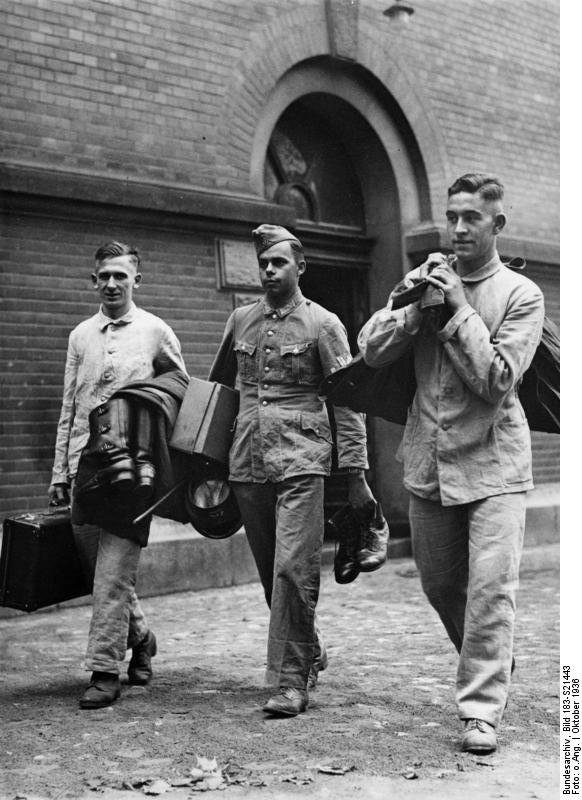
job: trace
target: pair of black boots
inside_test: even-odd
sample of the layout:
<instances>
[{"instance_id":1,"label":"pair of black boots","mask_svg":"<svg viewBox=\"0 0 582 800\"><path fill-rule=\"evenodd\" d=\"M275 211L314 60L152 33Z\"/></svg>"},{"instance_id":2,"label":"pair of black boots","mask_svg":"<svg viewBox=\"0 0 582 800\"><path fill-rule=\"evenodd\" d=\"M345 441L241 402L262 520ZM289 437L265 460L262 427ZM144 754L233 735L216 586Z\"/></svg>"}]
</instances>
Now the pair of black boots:
<instances>
[{"instance_id":1,"label":"pair of black boots","mask_svg":"<svg viewBox=\"0 0 582 800\"><path fill-rule=\"evenodd\" d=\"M90 430L89 447L91 456L96 457L102 466L99 471L99 480L96 487L107 483L119 492L132 492L140 502L146 500L154 493L155 469L153 462L154 433L152 415L148 407L125 399L115 397L93 410L89 417Z\"/></svg>"},{"instance_id":2,"label":"pair of black boots","mask_svg":"<svg viewBox=\"0 0 582 800\"><path fill-rule=\"evenodd\" d=\"M361 519L353 508L348 504L344 506L330 518L328 523L339 545L334 561L334 573L336 582L340 584L350 583L356 579L360 572L371 572L382 566L386 562L389 534L388 525L384 517L379 503L377 503L371 517L365 520Z\"/></svg>"}]
</instances>

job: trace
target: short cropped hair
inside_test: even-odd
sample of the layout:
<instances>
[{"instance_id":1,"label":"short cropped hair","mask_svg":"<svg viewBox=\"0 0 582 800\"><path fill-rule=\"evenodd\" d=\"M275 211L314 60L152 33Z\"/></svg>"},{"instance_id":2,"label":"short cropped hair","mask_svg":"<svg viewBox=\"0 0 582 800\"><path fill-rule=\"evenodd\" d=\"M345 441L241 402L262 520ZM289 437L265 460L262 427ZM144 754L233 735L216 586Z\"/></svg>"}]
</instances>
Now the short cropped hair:
<instances>
[{"instance_id":1,"label":"short cropped hair","mask_svg":"<svg viewBox=\"0 0 582 800\"><path fill-rule=\"evenodd\" d=\"M478 193L484 200L491 201L499 201L503 200L504 194L504 187L500 180L495 176L482 173L467 173L457 179L448 189L448 198L463 191L472 194Z\"/></svg>"},{"instance_id":2,"label":"short cropped hair","mask_svg":"<svg viewBox=\"0 0 582 800\"><path fill-rule=\"evenodd\" d=\"M111 241L106 244L101 246L96 252L94 257L97 264L100 264L105 261L122 256L131 256L137 269L139 269L141 263L141 259L138 250L133 246L115 241Z\"/></svg>"}]
</instances>

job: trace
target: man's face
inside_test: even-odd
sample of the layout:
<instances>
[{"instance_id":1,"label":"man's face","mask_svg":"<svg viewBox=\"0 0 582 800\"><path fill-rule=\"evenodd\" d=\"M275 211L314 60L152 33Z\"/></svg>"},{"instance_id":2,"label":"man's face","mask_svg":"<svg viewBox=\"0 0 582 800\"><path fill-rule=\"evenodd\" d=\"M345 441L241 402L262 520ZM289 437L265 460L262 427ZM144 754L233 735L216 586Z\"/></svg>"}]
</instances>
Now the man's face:
<instances>
[{"instance_id":1,"label":"man's face","mask_svg":"<svg viewBox=\"0 0 582 800\"><path fill-rule=\"evenodd\" d=\"M260 280L269 302L275 306L283 306L292 298L297 289L300 275L305 271L305 261L297 263L289 241L276 243L258 256Z\"/></svg>"},{"instance_id":2,"label":"man's face","mask_svg":"<svg viewBox=\"0 0 582 800\"><path fill-rule=\"evenodd\" d=\"M104 261L97 265L96 271L92 276L93 284L98 290L104 313L113 319L117 319L123 316L131 306L134 287L138 285L141 280L141 274L137 272L134 258L128 255L124 255Z\"/></svg>"},{"instance_id":3,"label":"man's face","mask_svg":"<svg viewBox=\"0 0 582 800\"><path fill-rule=\"evenodd\" d=\"M486 263L494 256L496 249L496 236L505 225L505 218L497 201L487 201L477 193L460 192L449 197L446 215L448 232L454 252L461 264L468 271L476 270Z\"/></svg>"}]
</instances>

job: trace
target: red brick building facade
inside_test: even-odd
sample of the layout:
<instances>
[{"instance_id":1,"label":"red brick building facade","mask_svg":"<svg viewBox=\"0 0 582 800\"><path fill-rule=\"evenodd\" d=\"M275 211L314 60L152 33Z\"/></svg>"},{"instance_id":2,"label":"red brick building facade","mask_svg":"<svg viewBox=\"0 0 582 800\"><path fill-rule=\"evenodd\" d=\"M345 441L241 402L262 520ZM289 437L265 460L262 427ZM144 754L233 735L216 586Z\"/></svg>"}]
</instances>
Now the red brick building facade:
<instances>
[{"instance_id":1,"label":"red brick building facade","mask_svg":"<svg viewBox=\"0 0 582 800\"><path fill-rule=\"evenodd\" d=\"M67 337L71 328L96 310L89 279L95 249L110 238L136 243L144 258L144 281L137 302L169 322L180 338L190 374L205 377L230 309L256 291L249 231L263 221L294 227L307 246L308 265L304 292L341 313L352 337L369 314L384 303L391 286L427 253L445 246L443 213L447 187L456 176L472 170L493 171L505 182L509 225L500 243L502 254L526 256L529 276L545 291L548 314L558 322L558 0L413 0L414 14L407 20L383 15L391 0L123 0L5 0L0 10L1 70L0 166L2 207L2 348L1 511L31 508L45 503L60 402ZM370 423L375 482L390 517L402 517L404 504L394 452L401 431L387 423ZM535 479L541 483L558 480L558 436L535 434Z\"/></svg>"}]
</instances>

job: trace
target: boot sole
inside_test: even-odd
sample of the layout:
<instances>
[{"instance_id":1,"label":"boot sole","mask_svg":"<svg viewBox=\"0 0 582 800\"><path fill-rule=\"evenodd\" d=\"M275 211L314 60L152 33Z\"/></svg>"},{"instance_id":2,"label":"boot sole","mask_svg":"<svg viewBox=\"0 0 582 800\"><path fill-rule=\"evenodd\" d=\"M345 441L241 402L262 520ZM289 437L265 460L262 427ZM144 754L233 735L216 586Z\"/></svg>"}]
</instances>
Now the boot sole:
<instances>
[{"instance_id":1,"label":"boot sole","mask_svg":"<svg viewBox=\"0 0 582 800\"><path fill-rule=\"evenodd\" d=\"M96 710L101 708L105 708L109 706L114 704L120 697L120 693L115 696L115 698L107 701L97 702L99 701L84 701L82 698L79 702L79 707L84 710Z\"/></svg>"},{"instance_id":2,"label":"boot sole","mask_svg":"<svg viewBox=\"0 0 582 800\"><path fill-rule=\"evenodd\" d=\"M263 706L263 711L267 714L277 717L293 717L305 712L307 707L301 709L297 711L286 710L280 709L271 709Z\"/></svg>"},{"instance_id":3,"label":"boot sole","mask_svg":"<svg viewBox=\"0 0 582 800\"><path fill-rule=\"evenodd\" d=\"M359 568L361 572L371 572L375 571L381 567L386 563L387 559L386 556L381 562L370 565L364 564L359 563Z\"/></svg>"}]
</instances>

